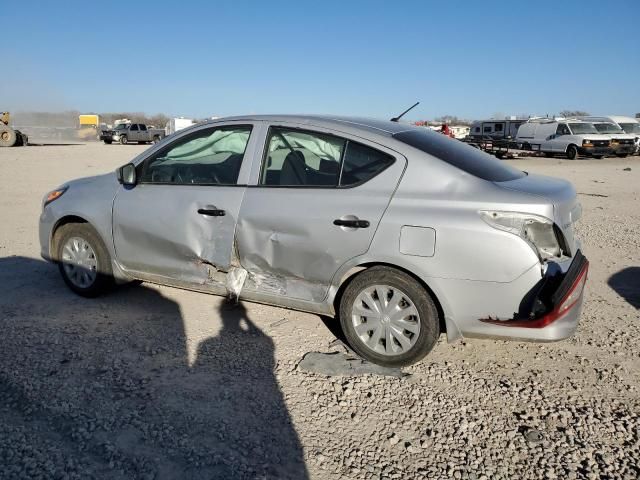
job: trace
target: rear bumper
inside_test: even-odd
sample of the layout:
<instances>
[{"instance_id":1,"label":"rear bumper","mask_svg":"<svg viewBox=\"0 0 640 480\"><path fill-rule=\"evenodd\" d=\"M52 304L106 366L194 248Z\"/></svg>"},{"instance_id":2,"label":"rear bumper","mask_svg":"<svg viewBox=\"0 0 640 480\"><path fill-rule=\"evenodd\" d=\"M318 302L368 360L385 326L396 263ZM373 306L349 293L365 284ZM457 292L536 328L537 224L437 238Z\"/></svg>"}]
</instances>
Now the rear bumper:
<instances>
[{"instance_id":1,"label":"rear bumper","mask_svg":"<svg viewBox=\"0 0 640 480\"><path fill-rule=\"evenodd\" d=\"M589 262L578 249L571 264L566 272L547 275L527 293L521 302L519 312L510 320L483 319L479 320L492 326L486 333L478 336L485 336L534 341L558 341L570 337L577 329L584 299L584 290L587 278Z\"/></svg>"}]
</instances>

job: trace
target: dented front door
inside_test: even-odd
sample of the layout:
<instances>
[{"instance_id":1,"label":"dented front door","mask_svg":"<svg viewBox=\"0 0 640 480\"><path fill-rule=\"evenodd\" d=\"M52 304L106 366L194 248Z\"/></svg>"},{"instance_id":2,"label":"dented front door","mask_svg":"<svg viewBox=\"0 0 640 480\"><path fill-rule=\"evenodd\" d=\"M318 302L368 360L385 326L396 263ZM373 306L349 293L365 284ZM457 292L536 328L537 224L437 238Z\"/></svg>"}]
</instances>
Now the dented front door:
<instances>
[{"instance_id":1,"label":"dented front door","mask_svg":"<svg viewBox=\"0 0 640 480\"><path fill-rule=\"evenodd\" d=\"M225 286L225 276L231 267L234 247L234 233L242 201L246 188L246 179L250 166L242 160L253 153L252 125L232 125L200 129L176 140L138 166L140 181L134 188L121 187L113 202L113 236L117 260L123 268L137 278L160 282L215 290Z\"/></svg>"}]
</instances>

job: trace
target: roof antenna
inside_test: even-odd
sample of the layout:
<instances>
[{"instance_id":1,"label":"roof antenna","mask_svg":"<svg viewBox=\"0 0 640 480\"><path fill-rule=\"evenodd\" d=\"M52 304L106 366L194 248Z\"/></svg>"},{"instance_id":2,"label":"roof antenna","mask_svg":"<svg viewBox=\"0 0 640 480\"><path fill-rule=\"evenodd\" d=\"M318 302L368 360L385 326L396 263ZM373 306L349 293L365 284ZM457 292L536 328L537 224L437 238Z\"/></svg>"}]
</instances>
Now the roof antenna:
<instances>
[{"instance_id":1,"label":"roof antenna","mask_svg":"<svg viewBox=\"0 0 640 480\"><path fill-rule=\"evenodd\" d=\"M398 122L401 117L402 117L408 112L417 106L421 102L416 102L416 103L396 117L391 118L390 122Z\"/></svg>"}]
</instances>

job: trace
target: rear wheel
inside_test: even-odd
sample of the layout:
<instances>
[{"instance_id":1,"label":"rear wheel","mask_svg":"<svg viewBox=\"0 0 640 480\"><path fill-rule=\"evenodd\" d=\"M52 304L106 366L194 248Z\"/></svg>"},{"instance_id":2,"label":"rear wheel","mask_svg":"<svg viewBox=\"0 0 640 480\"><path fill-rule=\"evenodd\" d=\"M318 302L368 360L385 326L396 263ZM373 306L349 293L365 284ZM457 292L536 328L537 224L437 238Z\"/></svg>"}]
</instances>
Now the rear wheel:
<instances>
[{"instance_id":1,"label":"rear wheel","mask_svg":"<svg viewBox=\"0 0 640 480\"><path fill-rule=\"evenodd\" d=\"M578 151L576 146L574 145L570 145L568 146L566 154L568 159L575 159L578 155Z\"/></svg>"},{"instance_id":2,"label":"rear wheel","mask_svg":"<svg viewBox=\"0 0 640 480\"><path fill-rule=\"evenodd\" d=\"M56 233L56 257L62 277L69 288L79 295L87 297L94 297L103 293L113 284L110 254L95 229L87 224L68 224L61 227Z\"/></svg>"},{"instance_id":3,"label":"rear wheel","mask_svg":"<svg viewBox=\"0 0 640 480\"><path fill-rule=\"evenodd\" d=\"M429 293L412 277L396 269L381 266L371 268L357 275L347 287L342 297L339 310L342 329L351 348L364 359L376 364L389 367L405 366L417 362L430 352L440 335L438 311Z\"/></svg>"},{"instance_id":4,"label":"rear wheel","mask_svg":"<svg viewBox=\"0 0 640 480\"><path fill-rule=\"evenodd\" d=\"M120 138L120 144L124 145L128 143L128 140L126 135L122 135Z\"/></svg>"},{"instance_id":5,"label":"rear wheel","mask_svg":"<svg viewBox=\"0 0 640 480\"><path fill-rule=\"evenodd\" d=\"M0 124L0 147L11 147L16 144L17 138L16 131L9 127L3 124Z\"/></svg>"}]
</instances>

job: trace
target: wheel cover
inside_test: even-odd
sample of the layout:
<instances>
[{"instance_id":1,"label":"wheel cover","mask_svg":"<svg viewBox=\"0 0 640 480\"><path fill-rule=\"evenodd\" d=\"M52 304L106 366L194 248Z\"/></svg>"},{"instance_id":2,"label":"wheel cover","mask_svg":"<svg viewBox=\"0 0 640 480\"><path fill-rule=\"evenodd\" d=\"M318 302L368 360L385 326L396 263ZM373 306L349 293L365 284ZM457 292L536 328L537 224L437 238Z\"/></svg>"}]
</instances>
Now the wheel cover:
<instances>
[{"instance_id":1,"label":"wheel cover","mask_svg":"<svg viewBox=\"0 0 640 480\"><path fill-rule=\"evenodd\" d=\"M403 292L397 288L386 285L375 285L366 288L359 293L352 306L351 320L357 336L364 347L379 354L390 356L398 355L408 352L415 344L419 336L421 325L418 311L411 299Z\"/></svg>"},{"instance_id":2,"label":"wheel cover","mask_svg":"<svg viewBox=\"0 0 640 480\"><path fill-rule=\"evenodd\" d=\"M94 250L88 242L82 238L78 237L72 237L67 240L62 249L62 260L65 273L67 277L76 287L83 288L89 288L95 281L97 277L97 257Z\"/></svg>"}]
</instances>

